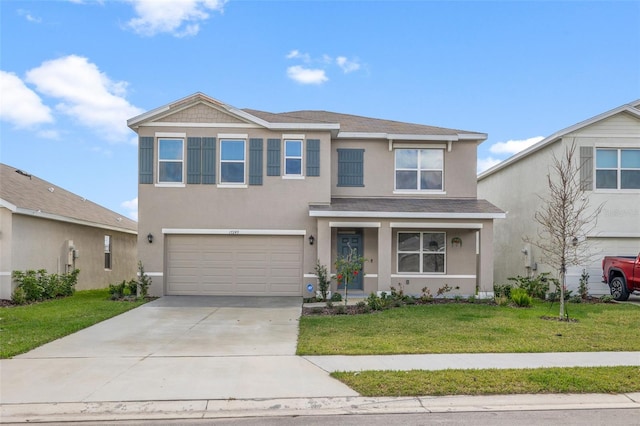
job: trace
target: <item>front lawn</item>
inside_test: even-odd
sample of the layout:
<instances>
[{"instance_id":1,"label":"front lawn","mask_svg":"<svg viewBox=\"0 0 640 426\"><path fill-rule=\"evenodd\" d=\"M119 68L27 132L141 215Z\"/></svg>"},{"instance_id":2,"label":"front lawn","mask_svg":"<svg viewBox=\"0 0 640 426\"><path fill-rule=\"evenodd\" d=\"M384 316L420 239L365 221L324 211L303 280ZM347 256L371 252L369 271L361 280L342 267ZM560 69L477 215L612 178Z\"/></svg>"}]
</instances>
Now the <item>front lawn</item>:
<instances>
[{"instance_id":1,"label":"front lawn","mask_svg":"<svg viewBox=\"0 0 640 426\"><path fill-rule=\"evenodd\" d=\"M120 314L141 305L145 301L122 302L110 301L108 289L78 291L72 296L65 298L51 300L29 305L6 307L0 308L0 358L9 358L28 351L44 344Z\"/></svg>"},{"instance_id":2,"label":"front lawn","mask_svg":"<svg viewBox=\"0 0 640 426\"><path fill-rule=\"evenodd\" d=\"M332 376L343 382L364 396L387 396L468 395L561 393L624 393L640 391L640 367L593 367L589 368L576 367L572 368L506 369L426 371L422 370L406 371L373 371L332 373Z\"/></svg>"},{"instance_id":3,"label":"front lawn","mask_svg":"<svg viewBox=\"0 0 640 426\"><path fill-rule=\"evenodd\" d=\"M634 332L640 323L640 308L625 304L588 303L567 305L570 317L578 322L563 322L540 318L544 316L557 317L559 305L538 301L530 308L517 308L483 304L457 303L408 306L375 313L358 315L306 316L301 317L297 354L302 355L339 355L407 354L450 353L507 353L621 351L640 351L640 339L634 338Z\"/></svg>"}]
</instances>

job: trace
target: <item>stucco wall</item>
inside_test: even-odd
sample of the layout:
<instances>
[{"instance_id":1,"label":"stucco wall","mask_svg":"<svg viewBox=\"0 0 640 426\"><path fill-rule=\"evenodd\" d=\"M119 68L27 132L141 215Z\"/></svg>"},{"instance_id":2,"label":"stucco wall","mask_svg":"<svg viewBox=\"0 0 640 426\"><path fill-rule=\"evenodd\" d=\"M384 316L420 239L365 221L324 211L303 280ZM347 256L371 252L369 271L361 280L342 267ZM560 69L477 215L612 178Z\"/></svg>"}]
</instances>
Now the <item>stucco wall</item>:
<instances>
[{"instance_id":1,"label":"stucco wall","mask_svg":"<svg viewBox=\"0 0 640 426\"><path fill-rule=\"evenodd\" d=\"M66 256L69 239L73 241L73 245L80 255L72 266L80 270L76 289L81 290L107 287L111 283L135 278L137 271L137 258L136 235L132 234L39 218L25 215L13 214L11 218L11 228L5 228L5 219L2 228L3 252L1 256L3 261L2 270L15 271L13 270L45 269L50 273L65 273ZM104 235L111 235L112 247L112 270L104 270ZM10 298L13 286L4 279L1 298ZM10 245L10 259L8 264L4 263L7 259L5 249L7 240Z\"/></svg>"},{"instance_id":2,"label":"stucco wall","mask_svg":"<svg viewBox=\"0 0 640 426\"><path fill-rule=\"evenodd\" d=\"M333 143L331 151L332 172L331 180L332 195L340 197L375 197L386 196L409 197L427 197L431 196L442 197L442 194L417 193L407 194L394 194L395 170L395 151L389 151L389 142L385 140L341 140ZM476 197L476 141L463 142L458 141L453 143L451 152L444 150L444 190L447 197L455 198ZM343 187L337 186L338 155L336 149L364 149L364 187ZM445 142L434 142L434 144L441 145Z\"/></svg>"}]
</instances>

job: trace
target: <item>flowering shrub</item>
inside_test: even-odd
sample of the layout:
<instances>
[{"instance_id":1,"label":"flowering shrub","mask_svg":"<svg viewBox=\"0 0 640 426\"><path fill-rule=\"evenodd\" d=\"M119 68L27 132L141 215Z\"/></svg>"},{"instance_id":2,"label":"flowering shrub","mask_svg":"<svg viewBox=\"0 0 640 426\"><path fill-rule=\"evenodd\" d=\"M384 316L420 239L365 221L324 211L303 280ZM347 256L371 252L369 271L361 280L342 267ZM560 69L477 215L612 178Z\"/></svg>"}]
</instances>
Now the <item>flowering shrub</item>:
<instances>
[{"instance_id":1,"label":"flowering shrub","mask_svg":"<svg viewBox=\"0 0 640 426\"><path fill-rule=\"evenodd\" d=\"M78 275L80 271L77 269L65 274L48 274L46 270L42 269L37 271L33 270L21 271L13 271L12 277L18 284L12 296L14 303L21 304L60 297L70 296L74 293Z\"/></svg>"}]
</instances>

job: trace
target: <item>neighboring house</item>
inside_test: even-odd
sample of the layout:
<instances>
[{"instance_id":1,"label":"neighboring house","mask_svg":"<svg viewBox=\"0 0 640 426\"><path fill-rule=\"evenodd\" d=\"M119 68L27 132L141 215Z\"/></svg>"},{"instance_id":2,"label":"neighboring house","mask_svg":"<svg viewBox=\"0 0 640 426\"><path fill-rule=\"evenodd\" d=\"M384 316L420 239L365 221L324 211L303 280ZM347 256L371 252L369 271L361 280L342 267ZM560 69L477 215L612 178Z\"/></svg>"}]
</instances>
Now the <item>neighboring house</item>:
<instances>
[{"instance_id":1,"label":"neighboring house","mask_svg":"<svg viewBox=\"0 0 640 426\"><path fill-rule=\"evenodd\" d=\"M0 298L10 300L14 287L11 276L13 271L46 269L50 273L65 273L76 268L80 270L76 289L105 288L110 283L135 278L137 273L137 223L118 214L28 173L7 165L0 164Z\"/></svg>"},{"instance_id":2,"label":"neighboring house","mask_svg":"<svg viewBox=\"0 0 640 426\"><path fill-rule=\"evenodd\" d=\"M640 99L591 118L560 131L478 175L478 194L507 212L507 219L496 223L494 244L495 250L495 277L497 283L505 283L509 277L534 275L543 272L557 272L544 265L539 248L523 242L525 237L537 238L539 226L534 220L534 214L541 204L540 197L548 193L547 175L550 171L553 155L561 158L566 148L575 143L576 149L575 154L581 166L580 176L582 188L588 197L592 209L603 206L595 227L587 237L588 246L593 255L592 260L584 265L568 268L567 284L569 289L576 289L583 268L590 274L589 285L592 294L602 294L609 291L601 282L601 262L604 255L637 255L640 250Z\"/></svg>"},{"instance_id":3,"label":"neighboring house","mask_svg":"<svg viewBox=\"0 0 640 426\"><path fill-rule=\"evenodd\" d=\"M493 289L493 221L505 214L490 203L476 198L476 151L485 134L320 111L298 111L278 114L234 107L198 93L128 120L128 124L139 136L139 256L153 280L152 295L311 295L307 287L316 285L314 269L317 260L331 270L338 255L354 249L367 259L363 272L349 288L365 294L403 285L406 293L420 294L425 286L433 293L446 284L454 289L450 294L489 296Z\"/></svg>"}]
</instances>

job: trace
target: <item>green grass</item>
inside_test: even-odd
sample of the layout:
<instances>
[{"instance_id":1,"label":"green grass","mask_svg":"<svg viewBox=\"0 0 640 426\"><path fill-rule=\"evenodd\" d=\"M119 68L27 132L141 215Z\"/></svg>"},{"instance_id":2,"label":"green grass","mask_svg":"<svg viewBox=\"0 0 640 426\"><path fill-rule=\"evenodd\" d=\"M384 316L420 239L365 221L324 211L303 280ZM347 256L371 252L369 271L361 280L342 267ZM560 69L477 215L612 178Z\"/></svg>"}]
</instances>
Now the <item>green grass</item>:
<instances>
[{"instance_id":1,"label":"green grass","mask_svg":"<svg viewBox=\"0 0 640 426\"><path fill-rule=\"evenodd\" d=\"M541 319L541 316L558 317L558 304L551 306L544 302L535 302L532 308L518 308L481 304L440 304L402 307L377 313L358 315L318 316L305 316L301 317L297 354L302 355L337 355L460 353L506 353L624 351L640 351L640 340L632 337L640 322L640 308L625 304L567 304L570 317L579 322L563 322Z\"/></svg>"},{"instance_id":2,"label":"green grass","mask_svg":"<svg viewBox=\"0 0 640 426\"><path fill-rule=\"evenodd\" d=\"M109 294L107 289L78 291L71 297L46 301L37 304L0 308L0 358L8 358L28 351L44 344L120 314L141 305L144 301L126 302L118 302L109 300Z\"/></svg>"},{"instance_id":3,"label":"green grass","mask_svg":"<svg viewBox=\"0 0 640 426\"><path fill-rule=\"evenodd\" d=\"M364 396L374 397L385 396L474 395L560 393L624 393L640 391L640 367L599 367L587 368L576 367L566 368L458 370L426 371L422 370L404 371L366 371L357 373L349 372L332 373L333 376Z\"/></svg>"}]
</instances>

